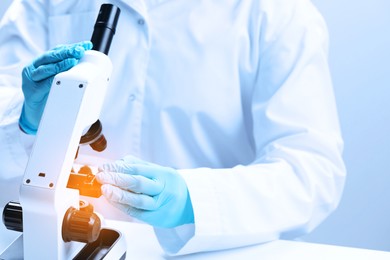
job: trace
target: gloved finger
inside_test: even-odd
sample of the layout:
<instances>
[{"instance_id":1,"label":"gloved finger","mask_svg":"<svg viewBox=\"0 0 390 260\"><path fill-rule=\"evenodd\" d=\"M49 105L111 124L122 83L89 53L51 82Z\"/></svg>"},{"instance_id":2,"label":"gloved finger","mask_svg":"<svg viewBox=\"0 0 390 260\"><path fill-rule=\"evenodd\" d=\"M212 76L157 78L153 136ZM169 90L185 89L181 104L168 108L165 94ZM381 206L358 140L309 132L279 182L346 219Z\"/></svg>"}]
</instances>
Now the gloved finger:
<instances>
[{"instance_id":1,"label":"gloved finger","mask_svg":"<svg viewBox=\"0 0 390 260\"><path fill-rule=\"evenodd\" d=\"M83 47L79 46L75 46L75 47L59 49L57 50L51 50L39 57L33 62L33 65L36 69L40 66L59 62L65 59L71 58L80 59L84 54L85 50Z\"/></svg>"},{"instance_id":2,"label":"gloved finger","mask_svg":"<svg viewBox=\"0 0 390 260\"><path fill-rule=\"evenodd\" d=\"M159 179L160 175L165 173L170 174L170 173L172 169L170 168L157 165L153 164L134 164L126 163L122 161L117 161L117 162L109 164L103 166L103 171L108 171L124 173L132 175L140 175L146 177L150 179Z\"/></svg>"},{"instance_id":3,"label":"gloved finger","mask_svg":"<svg viewBox=\"0 0 390 260\"><path fill-rule=\"evenodd\" d=\"M85 50L90 50L92 47L92 43L88 42L81 42L81 43L70 45L66 45L56 48L53 49L45 53L33 62L33 66L36 68L42 65L53 63L56 63L65 59L72 58L80 59L84 54Z\"/></svg>"},{"instance_id":4,"label":"gloved finger","mask_svg":"<svg viewBox=\"0 0 390 260\"><path fill-rule=\"evenodd\" d=\"M110 201L118 203L125 204L138 209L149 210L155 210L159 208L158 201L152 197L144 194L139 194L128 191L123 190L119 188L109 184L104 184L101 188L102 194Z\"/></svg>"},{"instance_id":5,"label":"gloved finger","mask_svg":"<svg viewBox=\"0 0 390 260\"><path fill-rule=\"evenodd\" d=\"M167 178L169 174L174 174L174 170L171 168L155 165L151 165L131 164L133 165L128 165L125 169L125 173L133 175L140 175L150 179L154 179L158 180L164 174Z\"/></svg>"},{"instance_id":6,"label":"gloved finger","mask_svg":"<svg viewBox=\"0 0 390 260\"><path fill-rule=\"evenodd\" d=\"M150 196L154 196L160 194L164 187L162 183L155 180L149 179L145 177L136 175L130 175L121 173L113 172L100 172L95 175L97 181L103 184L110 184L120 188L124 190L128 190L136 193L140 193L145 194Z\"/></svg>"},{"instance_id":7,"label":"gloved finger","mask_svg":"<svg viewBox=\"0 0 390 260\"><path fill-rule=\"evenodd\" d=\"M119 172L126 173L129 166L129 164L140 164L151 165L151 163L140 159L136 157L129 155L122 158L111 163L107 163L99 167L99 170L102 171L106 171Z\"/></svg>"},{"instance_id":8,"label":"gloved finger","mask_svg":"<svg viewBox=\"0 0 390 260\"><path fill-rule=\"evenodd\" d=\"M124 204L112 201L109 201L110 204L124 212L128 215L132 217L136 218L139 220L144 221L144 217L143 217L147 211L141 209L135 208L126 204Z\"/></svg>"},{"instance_id":9,"label":"gloved finger","mask_svg":"<svg viewBox=\"0 0 390 260\"><path fill-rule=\"evenodd\" d=\"M89 50L92 49L92 45L93 46L91 41L83 41L79 42L71 44L60 44L55 46L52 50L56 50L63 49L63 48L75 45L76 46L82 46L85 50Z\"/></svg>"},{"instance_id":10,"label":"gloved finger","mask_svg":"<svg viewBox=\"0 0 390 260\"><path fill-rule=\"evenodd\" d=\"M78 60L74 58L69 58L56 63L45 64L47 65L42 65L35 69L30 72L30 76L33 81L40 81L51 77L61 72L67 71L78 63Z\"/></svg>"}]
</instances>

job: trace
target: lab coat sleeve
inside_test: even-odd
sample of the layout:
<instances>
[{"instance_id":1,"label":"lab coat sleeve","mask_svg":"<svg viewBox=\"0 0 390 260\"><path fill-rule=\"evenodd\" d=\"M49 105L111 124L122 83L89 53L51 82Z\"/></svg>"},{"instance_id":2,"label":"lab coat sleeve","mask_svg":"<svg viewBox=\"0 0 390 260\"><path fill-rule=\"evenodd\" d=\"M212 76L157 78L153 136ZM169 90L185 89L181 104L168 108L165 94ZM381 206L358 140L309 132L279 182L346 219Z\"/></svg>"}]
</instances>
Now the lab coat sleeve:
<instances>
[{"instance_id":1,"label":"lab coat sleeve","mask_svg":"<svg viewBox=\"0 0 390 260\"><path fill-rule=\"evenodd\" d=\"M23 101L23 96L21 88L21 72L24 66L40 53L46 45L45 14L42 7L42 1L14 1L4 16L0 23L0 122L0 187L1 191L0 200L0 209L10 200L18 200L19 185L21 180L27 160L28 152L31 148L34 139L24 134L18 127L18 122Z\"/></svg>"},{"instance_id":2,"label":"lab coat sleeve","mask_svg":"<svg viewBox=\"0 0 390 260\"><path fill-rule=\"evenodd\" d=\"M322 18L308 1L292 1L306 4L295 5L294 10L286 14L275 15L271 12L262 15L261 22L258 75L251 105L253 138L257 156L250 165L240 165L227 169L214 169L206 168L179 170L188 185L195 216L195 224L179 227L175 229L155 229L158 240L168 254L186 254L195 252L217 250L261 243L281 238L285 239L292 238L308 233L321 223L337 206L341 196L345 178L345 169L342 157L343 143L341 137L327 59L328 39L327 30Z\"/></svg>"}]
</instances>

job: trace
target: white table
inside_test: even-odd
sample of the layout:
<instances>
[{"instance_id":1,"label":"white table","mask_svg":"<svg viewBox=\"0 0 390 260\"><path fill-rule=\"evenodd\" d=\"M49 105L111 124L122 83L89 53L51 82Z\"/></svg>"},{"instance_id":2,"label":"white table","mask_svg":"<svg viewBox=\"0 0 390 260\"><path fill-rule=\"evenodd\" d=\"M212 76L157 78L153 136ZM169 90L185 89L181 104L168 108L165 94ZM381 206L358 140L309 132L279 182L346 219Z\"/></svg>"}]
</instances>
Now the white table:
<instances>
[{"instance_id":1,"label":"white table","mask_svg":"<svg viewBox=\"0 0 390 260\"><path fill-rule=\"evenodd\" d=\"M282 260L286 259L291 260L350 260L348 259L357 260L390 260L390 252L386 252L362 249L335 246L293 241L280 240L264 244L214 252L201 253L176 257L170 257L165 254L160 247L154 235L151 227L141 224L110 221L110 226L125 232L127 245L127 259L181 259L185 260L206 259L220 260L233 259L245 260L249 259L272 260Z\"/></svg>"},{"instance_id":2,"label":"white table","mask_svg":"<svg viewBox=\"0 0 390 260\"><path fill-rule=\"evenodd\" d=\"M286 259L291 260L353 260L390 260L390 252L378 251L354 248L327 245L310 243L293 241L280 240L259 245L221 251L200 253L189 255L172 257L165 254L160 247L151 227L143 224L133 223L118 221L106 221L109 226L120 231L125 234L127 246L127 255L126 259L143 260L157 260L164 259L193 260L200 259L225 260L234 259L245 260L249 259L272 260L282 260ZM0 226L0 253L6 248L11 241L17 237L17 233L6 230Z\"/></svg>"}]
</instances>

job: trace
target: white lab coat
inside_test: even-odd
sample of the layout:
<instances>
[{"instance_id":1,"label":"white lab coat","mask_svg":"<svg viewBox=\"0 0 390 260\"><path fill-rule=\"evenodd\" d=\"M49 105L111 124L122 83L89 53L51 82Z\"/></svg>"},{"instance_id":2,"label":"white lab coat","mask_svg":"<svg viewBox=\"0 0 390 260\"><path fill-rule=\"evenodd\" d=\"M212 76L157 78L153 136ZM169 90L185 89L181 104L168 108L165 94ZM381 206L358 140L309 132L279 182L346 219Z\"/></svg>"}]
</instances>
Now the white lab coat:
<instances>
[{"instance_id":1,"label":"white lab coat","mask_svg":"<svg viewBox=\"0 0 390 260\"><path fill-rule=\"evenodd\" d=\"M326 27L321 16L308 0L186 0L126 0L118 1L37 0L33 1L15 1L2 22L0 30L0 143L0 172L2 179L11 182L12 178L22 174L31 143L18 129L17 122L23 97L20 88L20 72L23 66L46 50L60 44L90 39L98 9L103 2L111 2L123 9L109 55L114 65L113 74L101 117L108 147L100 156L111 159L117 159L130 154L155 163L176 168L186 180L194 209L195 225L187 225L173 229L156 229L156 234L162 246L168 253L179 254L228 248L299 236L312 230L332 212L338 204L344 184L345 170L341 155L342 143L327 60L328 37ZM93 153L87 147L82 153Z\"/></svg>"}]
</instances>

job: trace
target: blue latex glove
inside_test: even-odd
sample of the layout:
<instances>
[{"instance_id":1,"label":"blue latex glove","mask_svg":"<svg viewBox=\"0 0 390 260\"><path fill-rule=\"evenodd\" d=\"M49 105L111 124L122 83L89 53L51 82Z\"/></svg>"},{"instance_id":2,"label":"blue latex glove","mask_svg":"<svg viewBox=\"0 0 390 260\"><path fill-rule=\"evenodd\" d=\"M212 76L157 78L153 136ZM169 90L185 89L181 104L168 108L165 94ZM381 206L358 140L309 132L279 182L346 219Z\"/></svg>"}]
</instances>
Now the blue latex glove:
<instances>
[{"instance_id":1,"label":"blue latex glove","mask_svg":"<svg viewBox=\"0 0 390 260\"><path fill-rule=\"evenodd\" d=\"M93 44L89 41L68 45L60 45L49 51L48 51L36 59L28 66L23 69L22 74L22 88L25 100L23 106L21 115L19 121L19 125L23 131L29 134L36 134L37 129L45 106L50 88L55 75L61 72L68 70L77 64L79 60L83 57L85 50L90 50Z\"/></svg>"},{"instance_id":2,"label":"blue latex glove","mask_svg":"<svg viewBox=\"0 0 390 260\"><path fill-rule=\"evenodd\" d=\"M128 156L113 163L103 165L101 168L102 172L96 173L96 179L103 184L101 188L103 194L108 201L131 216L156 227L170 228L189 223L194 223L194 217L193 210L188 190L184 179L173 169L146 162L131 156Z\"/></svg>"}]
</instances>

